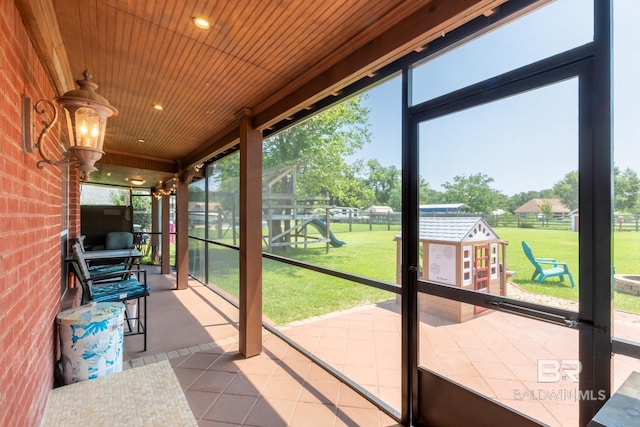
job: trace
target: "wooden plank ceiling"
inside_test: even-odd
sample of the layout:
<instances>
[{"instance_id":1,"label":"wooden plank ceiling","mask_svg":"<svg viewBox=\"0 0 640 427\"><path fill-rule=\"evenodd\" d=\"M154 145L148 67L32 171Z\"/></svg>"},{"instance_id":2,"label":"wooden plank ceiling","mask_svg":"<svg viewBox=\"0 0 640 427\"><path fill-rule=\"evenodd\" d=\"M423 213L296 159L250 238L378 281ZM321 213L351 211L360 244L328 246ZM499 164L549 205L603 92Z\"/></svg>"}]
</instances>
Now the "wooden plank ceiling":
<instances>
[{"instance_id":1,"label":"wooden plank ceiling","mask_svg":"<svg viewBox=\"0 0 640 427\"><path fill-rule=\"evenodd\" d=\"M102 94L119 110L119 115L108 122L104 157L97 165L101 171L91 174L91 181L122 185L125 177L142 177L149 187L222 148L225 135L232 135L237 122L236 113L246 107L261 118L258 127L264 128L311 103L329 91L334 91L427 42L437 35L475 17L505 1L475 0L326 0L322 1L284 0L177 0L155 1L129 0L44 0L52 2L70 70L75 79L79 79L83 70L89 69ZM191 22L194 16L206 16L212 23L210 30L199 29ZM164 111L154 110L153 104L163 105ZM327 82L327 87L318 88L317 81Z\"/></svg>"}]
</instances>

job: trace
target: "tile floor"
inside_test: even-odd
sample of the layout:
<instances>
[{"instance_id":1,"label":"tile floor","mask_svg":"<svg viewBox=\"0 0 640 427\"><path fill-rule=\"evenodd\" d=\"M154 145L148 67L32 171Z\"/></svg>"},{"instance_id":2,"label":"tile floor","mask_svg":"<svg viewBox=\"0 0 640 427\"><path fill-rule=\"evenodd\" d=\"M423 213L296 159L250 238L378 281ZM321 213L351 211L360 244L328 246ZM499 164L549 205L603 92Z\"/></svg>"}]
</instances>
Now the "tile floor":
<instances>
[{"instance_id":1,"label":"tile floor","mask_svg":"<svg viewBox=\"0 0 640 427\"><path fill-rule=\"evenodd\" d=\"M263 354L244 360L237 352L237 309L194 280L188 290L174 291L171 276L151 275L155 282L149 309L149 350L145 353L137 353L134 336L125 343L125 357L128 366L137 366L165 359L169 360L200 426L315 426L389 426L398 425L392 418L278 338L265 331ZM577 358L577 331L504 313L490 312L469 322L455 324L426 316L422 319L420 331L422 365L552 426L577 426L577 401L570 399L577 387L568 379L548 385L537 381L537 363L539 359L561 360ZM399 306L394 300L290 324L279 329L308 350L396 409L400 408L400 323ZM640 361L616 355L615 370L615 388L634 370L640 370ZM620 316L620 327L632 327L631 333L638 334L636 320ZM564 393L562 399L535 399L531 394L548 393Z\"/></svg>"},{"instance_id":2,"label":"tile floor","mask_svg":"<svg viewBox=\"0 0 640 427\"><path fill-rule=\"evenodd\" d=\"M125 337L125 369L168 359L181 385L199 426L217 426L221 427L240 426L400 426L396 421L276 336L264 331L262 354L245 360L238 352L237 309L196 281L191 281L188 290L173 291L173 277L150 274L152 293L149 299L149 331L147 352L141 353L141 337Z\"/></svg>"}]
</instances>

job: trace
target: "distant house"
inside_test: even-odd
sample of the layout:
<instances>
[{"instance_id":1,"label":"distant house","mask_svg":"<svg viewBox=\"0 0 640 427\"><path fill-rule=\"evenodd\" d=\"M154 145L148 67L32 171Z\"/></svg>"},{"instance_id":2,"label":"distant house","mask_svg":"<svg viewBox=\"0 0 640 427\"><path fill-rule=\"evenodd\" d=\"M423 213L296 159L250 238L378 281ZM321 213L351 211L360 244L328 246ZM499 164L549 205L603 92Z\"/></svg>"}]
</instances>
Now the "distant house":
<instances>
[{"instance_id":1,"label":"distant house","mask_svg":"<svg viewBox=\"0 0 640 427\"><path fill-rule=\"evenodd\" d=\"M568 207L564 205L560 199L555 199L551 198L547 199L543 199L533 198L521 206L517 208L513 213L521 215L532 214L542 214L542 209L541 207L543 203L548 202L551 204L551 213L556 216L563 216L569 215L571 211Z\"/></svg>"},{"instance_id":2,"label":"distant house","mask_svg":"<svg viewBox=\"0 0 640 427\"><path fill-rule=\"evenodd\" d=\"M455 203L453 204L425 204L419 206L419 213L458 213L465 212L470 207L463 203Z\"/></svg>"},{"instance_id":3,"label":"distant house","mask_svg":"<svg viewBox=\"0 0 640 427\"><path fill-rule=\"evenodd\" d=\"M393 209L391 207L387 206L370 206L369 208L365 209L365 212L370 213L393 213Z\"/></svg>"}]
</instances>

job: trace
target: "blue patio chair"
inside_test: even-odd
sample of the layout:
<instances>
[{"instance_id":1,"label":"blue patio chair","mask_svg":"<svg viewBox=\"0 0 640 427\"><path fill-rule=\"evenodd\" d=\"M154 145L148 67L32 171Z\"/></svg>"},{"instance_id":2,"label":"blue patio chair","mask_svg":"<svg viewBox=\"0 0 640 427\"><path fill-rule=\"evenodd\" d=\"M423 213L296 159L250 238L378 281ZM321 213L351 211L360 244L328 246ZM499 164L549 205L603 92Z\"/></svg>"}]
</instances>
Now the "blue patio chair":
<instances>
[{"instance_id":1,"label":"blue patio chair","mask_svg":"<svg viewBox=\"0 0 640 427\"><path fill-rule=\"evenodd\" d=\"M142 334L144 338L143 351L146 351L147 343L147 296L151 290L147 282L146 270L138 268L130 269L125 272L119 271L103 274L90 271L83 254L80 244L76 243L72 246L74 265L76 275L80 281L83 293L82 299L84 304L91 301L100 302L122 302L125 306L125 320L128 331L125 331L125 335L135 335ZM130 314L130 308L127 302L136 300L136 314Z\"/></svg>"},{"instance_id":2,"label":"blue patio chair","mask_svg":"<svg viewBox=\"0 0 640 427\"><path fill-rule=\"evenodd\" d=\"M128 269L132 267L129 263L121 261L114 264L102 264L90 265L88 262L87 265L89 272L95 275L108 274L114 272L123 272ZM83 254L85 253L84 241L86 237L85 235L81 235L76 239L76 243Z\"/></svg>"},{"instance_id":3,"label":"blue patio chair","mask_svg":"<svg viewBox=\"0 0 640 427\"><path fill-rule=\"evenodd\" d=\"M528 259L533 265L535 269L531 278L531 280L536 280L536 276L539 276L537 280L538 283L542 283L547 277L559 277L560 281L564 282L564 275L568 276L570 280L572 288L575 287L573 276L569 270L566 262L560 262L550 258L538 258L534 256L531 247L524 241L522 241L523 250ZM551 267L545 269L542 265L550 265Z\"/></svg>"}]
</instances>

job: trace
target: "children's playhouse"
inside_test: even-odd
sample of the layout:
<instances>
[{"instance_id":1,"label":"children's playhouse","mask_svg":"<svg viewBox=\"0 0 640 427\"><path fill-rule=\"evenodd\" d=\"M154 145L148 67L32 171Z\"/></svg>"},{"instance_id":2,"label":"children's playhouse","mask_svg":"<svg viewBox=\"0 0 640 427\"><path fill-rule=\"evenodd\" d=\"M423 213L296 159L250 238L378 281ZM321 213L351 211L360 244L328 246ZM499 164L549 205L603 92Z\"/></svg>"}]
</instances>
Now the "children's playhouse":
<instances>
[{"instance_id":1,"label":"children's playhouse","mask_svg":"<svg viewBox=\"0 0 640 427\"><path fill-rule=\"evenodd\" d=\"M419 278L426 281L450 285L492 294L506 295L506 253L507 242L502 241L495 232L482 217L444 216L420 217L419 239L421 247L421 261ZM465 322L486 311L484 307L476 306L421 293L419 297L419 307L421 311L457 322ZM402 237L399 233L395 239L397 243L397 282L401 284L401 245Z\"/></svg>"}]
</instances>

